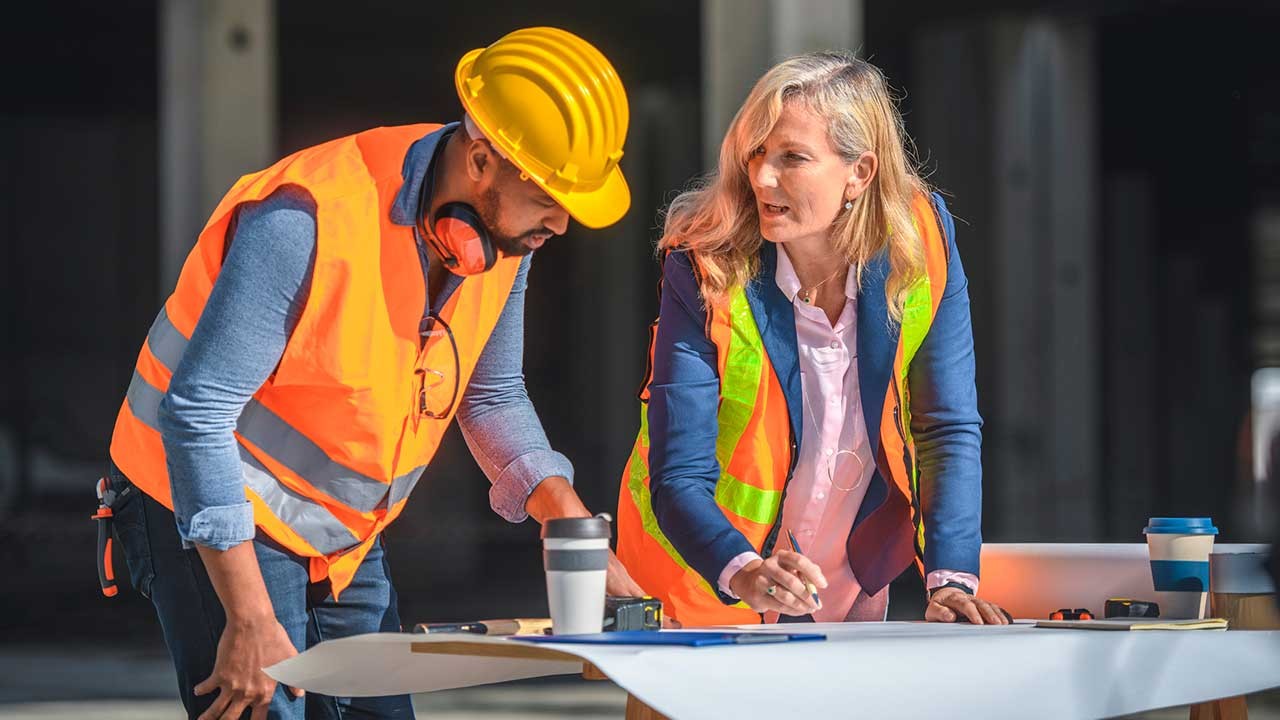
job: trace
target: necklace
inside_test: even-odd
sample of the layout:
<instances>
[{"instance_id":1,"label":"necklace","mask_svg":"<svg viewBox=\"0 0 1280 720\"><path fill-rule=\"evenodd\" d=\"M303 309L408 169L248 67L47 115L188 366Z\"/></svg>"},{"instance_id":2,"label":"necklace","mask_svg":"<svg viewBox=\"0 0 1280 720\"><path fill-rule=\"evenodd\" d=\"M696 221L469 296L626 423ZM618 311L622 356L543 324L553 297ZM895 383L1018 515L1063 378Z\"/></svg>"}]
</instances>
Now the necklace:
<instances>
[{"instance_id":1,"label":"necklace","mask_svg":"<svg viewBox=\"0 0 1280 720\"><path fill-rule=\"evenodd\" d=\"M841 268L837 268L837 270L827 277L807 290L802 287L801 291L798 294L802 302L809 305L813 305L813 294L824 284L835 277L840 272Z\"/></svg>"},{"instance_id":2,"label":"necklace","mask_svg":"<svg viewBox=\"0 0 1280 720\"><path fill-rule=\"evenodd\" d=\"M823 460L818 458L817 463L825 463L825 469L830 486L841 492L853 492L861 486L864 480L864 472L867 462L857 450L840 449ZM837 468L842 459L846 461L852 460L854 464L852 468L845 466L846 473L857 472L856 481L851 487L845 487L836 482ZM814 428L820 432L822 428L818 423L808 396L806 394L802 399L802 403ZM857 357L855 353L851 359L855 364Z\"/></svg>"}]
</instances>

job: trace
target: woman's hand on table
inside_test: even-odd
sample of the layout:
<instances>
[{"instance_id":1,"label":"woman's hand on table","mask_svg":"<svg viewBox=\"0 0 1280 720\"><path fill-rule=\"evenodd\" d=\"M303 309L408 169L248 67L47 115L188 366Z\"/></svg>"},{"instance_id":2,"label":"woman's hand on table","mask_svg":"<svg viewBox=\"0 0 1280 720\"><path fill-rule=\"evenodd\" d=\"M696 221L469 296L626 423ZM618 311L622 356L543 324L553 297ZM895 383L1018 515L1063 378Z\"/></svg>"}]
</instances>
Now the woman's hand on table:
<instances>
[{"instance_id":1,"label":"woman's hand on table","mask_svg":"<svg viewBox=\"0 0 1280 720\"><path fill-rule=\"evenodd\" d=\"M958 588L952 587L944 587L932 592L925 614L925 620L932 622L967 622L977 625L987 624L996 625L1005 625L1011 623L1005 613L998 605L971 595Z\"/></svg>"}]
</instances>

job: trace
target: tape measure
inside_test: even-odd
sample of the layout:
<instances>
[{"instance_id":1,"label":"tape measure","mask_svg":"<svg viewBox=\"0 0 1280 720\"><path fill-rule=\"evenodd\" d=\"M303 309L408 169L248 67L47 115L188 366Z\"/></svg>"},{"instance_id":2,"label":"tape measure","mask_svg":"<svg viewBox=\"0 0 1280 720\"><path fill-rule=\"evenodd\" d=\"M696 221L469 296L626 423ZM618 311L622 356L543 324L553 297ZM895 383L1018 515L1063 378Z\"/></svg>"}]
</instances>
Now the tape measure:
<instances>
[{"instance_id":1,"label":"tape measure","mask_svg":"<svg viewBox=\"0 0 1280 720\"><path fill-rule=\"evenodd\" d=\"M607 596L606 600L603 630L612 631L660 630L662 622L662 604L660 600L649 596L631 597Z\"/></svg>"}]
</instances>

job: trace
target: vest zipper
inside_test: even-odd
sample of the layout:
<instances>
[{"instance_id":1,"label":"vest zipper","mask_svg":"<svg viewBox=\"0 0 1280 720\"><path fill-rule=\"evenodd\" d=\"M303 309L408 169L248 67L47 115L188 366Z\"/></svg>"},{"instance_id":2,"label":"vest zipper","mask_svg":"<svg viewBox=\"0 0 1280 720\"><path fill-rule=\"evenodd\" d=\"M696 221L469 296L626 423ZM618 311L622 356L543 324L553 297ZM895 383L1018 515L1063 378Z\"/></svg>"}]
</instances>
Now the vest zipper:
<instances>
[{"instance_id":1,"label":"vest zipper","mask_svg":"<svg viewBox=\"0 0 1280 720\"><path fill-rule=\"evenodd\" d=\"M780 498L778 513L762 548L761 555L766 558L770 556L775 545L779 534L782 521L786 493L798 462L798 451L794 428L789 425L789 437L790 459L789 467Z\"/></svg>"},{"instance_id":2,"label":"vest zipper","mask_svg":"<svg viewBox=\"0 0 1280 720\"><path fill-rule=\"evenodd\" d=\"M915 457L908 445L903 426L900 412L901 404L900 390L896 379L893 383L895 402L893 415L895 425L902 443L904 468L908 475L908 481L912 491L909 498L912 511L912 520L913 534L912 543L916 550L917 554L922 556L922 549L918 545L918 531L921 514L918 493L914 490L918 484L919 475L915 463Z\"/></svg>"}]
</instances>

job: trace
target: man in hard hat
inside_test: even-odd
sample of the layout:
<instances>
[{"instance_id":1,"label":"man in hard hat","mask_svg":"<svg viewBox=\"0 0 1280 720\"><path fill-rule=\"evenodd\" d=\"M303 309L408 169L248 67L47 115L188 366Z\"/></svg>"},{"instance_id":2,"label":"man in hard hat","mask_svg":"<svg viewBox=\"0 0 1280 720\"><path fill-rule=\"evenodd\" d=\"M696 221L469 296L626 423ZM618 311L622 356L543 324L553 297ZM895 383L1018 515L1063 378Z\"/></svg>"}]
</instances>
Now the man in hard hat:
<instances>
[{"instance_id":1,"label":"man in hard hat","mask_svg":"<svg viewBox=\"0 0 1280 720\"><path fill-rule=\"evenodd\" d=\"M624 89L608 60L590 44L560 29L521 29L460 60L455 83L467 116L461 124L378 128L300 151L236 183L213 212L144 344L112 437L110 485L115 523L134 586L153 601L177 671L183 703L193 718L238 718L250 708L254 717L412 716L408 697L331 698L279 687L261 670L321 640L401 628L380 534L401 512L419 475L449 476L430 461L455 416L474 455L492 482L491 505L509 521L589 515L571 486L572 465L549 446L521 379L524 293L531 252L566 229L570 215L591 229L614 224L629 207L629 191L618 166L629 120ZM610 556L609 593L641 593Z\"/></svg>"}]
</instances>

